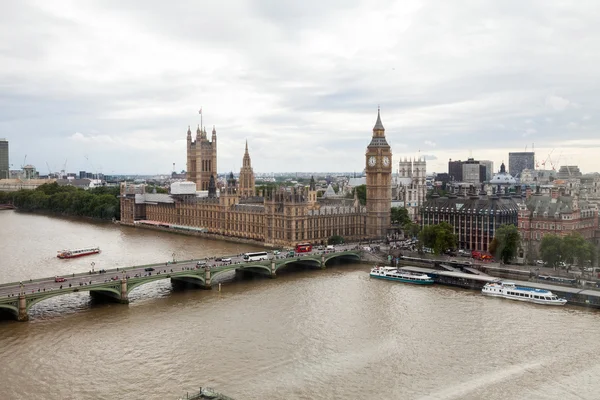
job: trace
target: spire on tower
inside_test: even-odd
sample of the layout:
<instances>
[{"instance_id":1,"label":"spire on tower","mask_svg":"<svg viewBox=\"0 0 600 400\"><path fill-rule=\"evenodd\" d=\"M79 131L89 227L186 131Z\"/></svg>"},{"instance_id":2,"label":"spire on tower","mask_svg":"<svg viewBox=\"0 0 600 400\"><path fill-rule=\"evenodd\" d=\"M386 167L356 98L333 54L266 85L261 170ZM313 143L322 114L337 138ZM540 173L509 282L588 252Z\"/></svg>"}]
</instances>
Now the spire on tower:
<instances>
[{"instance_id":1,"label":"spire on tower","mask_svg":"<svg viewBox=\"0 0 600 400\"><path fill-rule=\"evenodd\" d=\"M248 142L246 138L245 145L245 154L248 154Z\"/></svg>"},{"instance_id":2,"label":"spire on tower","mask_svg":"<svg viewBox=\"0 0 600 400\"><path fill-rule=\"evenodd\" d=\"M380 114L380 109L378 106L378 113L376 123L373 129L374 130L385 130L381 121Z\"/></svg>"}]
</instances>

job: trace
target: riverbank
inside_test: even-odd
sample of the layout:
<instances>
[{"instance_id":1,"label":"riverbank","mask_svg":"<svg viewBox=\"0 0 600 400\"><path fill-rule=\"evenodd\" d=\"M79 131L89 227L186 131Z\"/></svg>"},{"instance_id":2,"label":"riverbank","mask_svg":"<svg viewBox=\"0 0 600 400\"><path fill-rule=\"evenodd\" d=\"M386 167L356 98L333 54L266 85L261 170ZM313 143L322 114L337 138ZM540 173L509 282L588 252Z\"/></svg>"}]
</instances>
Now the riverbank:
<instances>
[{"instance_id":1,"label":"riverbank","mask_svg":"<svg viewBox=\"0 0 600 400\"><path fill-rule=\"evenodd\" d=\"M168 233L202 238L212 240L220 240L235 243L259 246L269 249L278 248L278 246L267 244L261 241L236 237L205 232L189 231L179 230L165 227L140 224L133 224L116 221L115 223L119 225L138 229L158 231Z\"/></svg>"}]
</instances>

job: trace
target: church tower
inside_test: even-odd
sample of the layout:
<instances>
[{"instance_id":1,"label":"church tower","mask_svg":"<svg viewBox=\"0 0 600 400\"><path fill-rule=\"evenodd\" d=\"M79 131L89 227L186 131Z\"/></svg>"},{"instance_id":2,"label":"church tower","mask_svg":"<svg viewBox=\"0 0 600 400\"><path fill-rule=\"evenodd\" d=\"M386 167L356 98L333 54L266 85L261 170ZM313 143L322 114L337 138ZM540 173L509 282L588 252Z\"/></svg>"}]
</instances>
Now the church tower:
<instances>
[{"instance_id":1,"label":"church tower","mask_svg":"<svg viewBox=\"0 0 600 400\"><path fill-rule=\"evenodd\" d=\"M385 130L381 121L379 108L376 124L373 129L373 134L372 139L367 148L366 155L366 181L367 195L366 204L367 210L366 233L369 238L385 238L387 230L390 226L391 200L391 195L392 155L390 147L385 138Z\"/></svg>"},{"instance_id":2,"label":"church tower","mask_svg":"<svg viewBox=\"0 0 600 400\"><path fill-rule=\"evenodd\" d=\"M251 162L248 150L248 144L246 140L245 152L243 158L243 162L242 166L240 170L239 183L239 195L242 197L251 197L255 195L255 177L251 166Z\"/></svg>"}]
</instances>

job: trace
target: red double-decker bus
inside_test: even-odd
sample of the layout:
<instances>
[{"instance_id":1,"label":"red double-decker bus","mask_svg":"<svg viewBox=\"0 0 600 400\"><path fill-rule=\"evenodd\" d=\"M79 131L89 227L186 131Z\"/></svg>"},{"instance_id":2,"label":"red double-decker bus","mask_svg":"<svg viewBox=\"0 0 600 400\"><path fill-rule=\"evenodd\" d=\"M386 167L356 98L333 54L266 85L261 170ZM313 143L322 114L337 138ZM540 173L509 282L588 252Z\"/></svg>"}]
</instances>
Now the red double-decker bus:
<instances>
[{"instance_id":1,"label":"red double-decker bus","mask_svg":"<svg viewBox=\"0 0 600 400\"><path fill-rule=\"evenodd\" d=\"M296 245L295 250L296 253L308 252L312 251L312 245L309 243L302 243Z\"/></svg>"}]
</instances>

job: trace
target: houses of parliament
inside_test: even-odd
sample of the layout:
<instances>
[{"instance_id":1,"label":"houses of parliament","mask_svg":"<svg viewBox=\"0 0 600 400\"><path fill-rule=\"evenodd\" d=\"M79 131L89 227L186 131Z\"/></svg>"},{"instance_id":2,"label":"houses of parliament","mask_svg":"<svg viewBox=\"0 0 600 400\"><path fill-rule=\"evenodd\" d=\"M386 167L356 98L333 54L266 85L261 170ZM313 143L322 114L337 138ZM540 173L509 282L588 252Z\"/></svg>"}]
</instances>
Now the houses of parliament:
<instances>
[{"instance_id":1,"label":"houses of parliament","mask_svg":"<svg viewBox=\"0 0 600 400\"><path fill-rule=\"evenodd\" d=\"M342 198L318 198L314 178L308 186L280 187L257 193L247 141L238 182L231 172L225 184L219 191L216 184L217 166L217 134L214 126L210 142L205 129L198 127L194 141L189 127L187 133L187 182L173 183L169 194L146 193L145 185L121 184L121 224L136 226L155 226L177 230L197 232L218 237L228 237L250 240L270 247L289 246L305 242L316 244L326 242L331 236L340 235L347 241L384 238L390 225L392 158L391 149L385 137L379 109L371 140L366 150L365 163L367 194L366 206L361 205L356 196L352 199Z\"/></svg>"}]
</instances>

